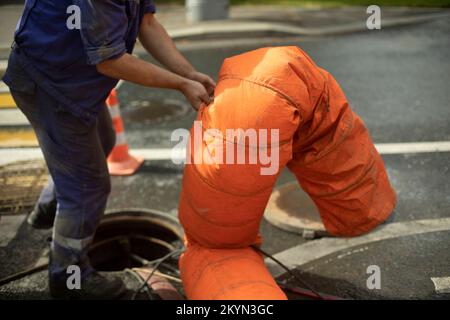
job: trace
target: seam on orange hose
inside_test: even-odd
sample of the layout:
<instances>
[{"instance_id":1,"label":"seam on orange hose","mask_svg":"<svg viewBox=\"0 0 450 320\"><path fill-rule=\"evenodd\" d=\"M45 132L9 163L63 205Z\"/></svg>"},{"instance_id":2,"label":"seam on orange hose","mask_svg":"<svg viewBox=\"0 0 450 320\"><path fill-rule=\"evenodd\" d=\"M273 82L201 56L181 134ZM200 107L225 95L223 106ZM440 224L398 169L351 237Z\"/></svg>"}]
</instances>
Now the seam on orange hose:
<instances>
[{"instance_id":1,"label":"seam on orange hose","mask_svg":"<svg viewBox=\"0 0 450 320\"><path fill-rule=\"evenodd\" d=\"M317 161L321 159L333 151L343 143L351 134L354 128L354 119L353 110L352 112L350 108L350 112L349 117L351 118L346 121L349 122L345 125L349 125L345 131L341 136L338 141L334 144L328 149L317 156L313 159L309 161L302 163L303 166L308 165ZM292 153L295 155L296 151Z\"/></svg>"},{"instance_id":2,"label":"seam on orange hose","mask_svg":"<svg viewBox=\"0 0 450 320\"><path fill-rule=\"evenodd\" d=\"M192 233L188 225L189 224L183 224L183 229L184 229L186 234L188 234L191 241L195 242L195 245L201 245L205 248L211 249L215 247L211 242L203 241L199 241L194 234L195 233Z\"/></svg>"},{"instance_id":3,"label":"seam on orange hose","mask_svg":"<svg viewBox=\"0 0 450 320\"><path fill-rule=\"evenodd\" d=\"M232 285L231 285L225 288L221 288L221 289L218 293L213 296L212 297L213 300L217 300L217 297L220 296L224 295L224 294L237 288L242 287L242 285L251 285L258 284L262 285L275 289L282 291L280 287L275 285L272 285L266 282L262 281L243 281Z\"/></svg>"},{"instance_id":4,"label":"seam on orange hose","mask_svg":"<svg viewBox=\"0 0 450 320\"><path fill-rule=\"evenodd\" d=\"M346 186L345 188L338 191L325 193L308 193L314 197L325 198L339 194L349 190L350 189L358 186L363 182L365 177L371 172L369 171L375 170L374 167L376 163L376 161L372 159L371 165L366 169L368 170L363 171L356 181Z\"/></svg>"},{"instance_id":5,"label":"seam on orange hose","mask_svg":"<svg viewBox=\"0 0 450 320\"><path fill-rule=\"evenodd\" d=\"M328 84L329 83L325 82L324 87L321 92L314 105L311 109L311 116L308 120L314 116L315 111L320 105L325 104L329 107L329 99ZM307 122L305 119L305 123ZM326 101L323 100L326 99Z\"/></svg>"},{"instance_id":6,"label":"seam on orange hose","mask_svg":"<svg viewBox=\"0 0 450 320\"><path fill-rule=\"evenodd\" d=\"M307 165L319 160L324 157L343 143L344 140L347 139L350 134L354 128L354 122L355 118L352 110L347 103L347 110L344 110L349 112L349 119L347 119L347 128L344 134L340 138L331 148L320 154L315 158L307 162L304 162L303 165ZM330 97L329 77L331 74L325 70L318 67L319 73L322 77L324 82L324 86L320 96L316 102L313 110L318 107L319 103L325 101L321 101L325 96L326 100L325 102L329 109ZM295 152L292 153L295 154Z\"/></svg>"},{"instance_id":7,"label":"seam on orange hose","mask_svg":"<svg viewBox=\"0 0 450 320\"><path fill-rule=\"evenodd\" d=\"M383 204L382 208L377 211L377 216L366 216L364 220L357 224L352 221L351 230L347 231L342 231L342 228L347 229L348 224L343 223L338 220L340 226L336 226L336 221L334 218L332 224L327 217L329 216L329 210L326 211L325 219L323 221L327 230L332 234L336 236L351 236L360 235L366 233L382 223L386 220L386 216L383 220L379 218L379 214L382 212L386 214L390 213L394 210L396 202L396 196L393 203L394 204ZM330 215L336 218L337 216L333 214ZM320 213L322 217L322 212L320 212Z\"/></svg>"},{"instance_id":8,"label":"seam on orange hose","mask_svg":"<svg viewBox=\"0 0 450 320\"><path fill-rule=\"evenodd\" d=\"M219 81L228 79L232 79L239 80L255 84L266 88L271 90L280 95L284 98L298 110L302 110L304 112L306 111L304 110L285 93L279 89L276 88L267 84L254 80L246 79L235 75L229 74L228 75L224 75L219 77ZM302 123L303 119L301 113L299 113L300 120Z\"/></svg>"},{"instance_id":9,"label":"seam on orange hose","mask_svg":"<svg viewBox=\"0 0 450 320\"><path fill-rule=\"evenodd\" d=\"M268 187L264 189L260 189L258 192L246 194L240 194L234 193L227 191L219 189L215 186L214 186L210 183L209 183L208 179L204 178L198 170L197 171L196 165L192 164L188 164L187 166L190 166L198 177L205 183L217 191L225 193L231 195L241 197L247 197L256 195L264 192L269 189L273 188L273 186Z\"/></svg>"},{"instance_id":10,"label":"seam on orange hose","mask_svg":"<svg viewBox=\"0 0 450 320\"><path fill-rule=\"evenodd\" d=\"M372 217L374 218L368 218L366 219L362 222L356 225L352 225L351 227L351 231L347 232L338 231L331 234L333 234L337 236L352 236L364 234L372 230L377 226L378 226L383 223L386 219L379 219L376 217ZM392 212L395 207L395 205L391 207L390 205L384 205L381 211L388 209L387 212ZM340 230L341 228L336 227L332 225L333 229ZM344 226L343 224L344 228L345 230L345 224Z\"/></svg>"},{"instance_id":11,"label":"seam on orange hose","mask_svg":"<svg viewBox=\"0 0 450 320\"><path fill-rule=\"evenodd\" d=\"M262 281L243 281L239 282L225 288L222 284L221 289L216 295L212 296L212 300L213 299L230 291L233 289L241 287L246 284L249 285L261 284L277 290L282 290L276 285L271 285L266 282ZM252 253L256 253L258 255L253 258L240 256L236 257L235 256L224 258L211 264L205 266L204 270L205 272L208 268L212 269L216 264L221 264L225 261L230 260L249 260L255 262L259 264L262 262L261 266L267 270L261 256L257 252L253 251ZM211 270L211 274L215 277L217 283L222 283L221 279L219 279L216 272L212 272L215 270ZM273 279L269 274L269 276L273 281Z\"/></svg>"},{"instance_id":12,"label":"seam on orange hose","mask_svg":"<svg viewBox=\"0 0 450 320\"><path fill-rule=\"evenodd\" d=\"M210 133L211 136L216 137L222 137L222 141L236 145L241 146L245 146L243 147L247 148L251 147L246 145L248 144L242 144L244 145L229 140L225 138L224 140L223 135L221 136L215 135ZM287 144L292 141L292 138L287 138L289 139L281 140L278 143L279 147L280 146ZM217 128L208 127L204 126L203 121L202 122L202 128L203 132L210 129L215 129ZM257 149L261 147L259 146L255 146L251 148ZM257 128L260 129L268 129L266 128ZM264 147L270 149L268 148L270 147L266 146ZM244 129L242 128L236 128L239 129Z\"/></svg>"},{"instance_id":13,"label":"seam on orange hose","mask_svg":"<svg viewBox=\"0 0 450 320\"><path fill-rule=\"evenodd\" d=\"M255 258L238 256L231 256L224 258L223 258L217 261L201 266L201 268L197 268L192 274L192 277L197 281L207 270L212 268L216 265L220 264L226 261L232 260L236 261L241 260L249 260L253 262L259 262L261 261ZM247 246L240 249L245 249L250 248ZM212 249L215 250L225 250L223 249ZM209 250L208 248L205 249ZM215 274L214 271L213 274Z\"/></svg>"},{"instance_id":14,"label":"seam on orange hose","mask_svg":"<svg viewBox=\"0 0 450 320\"><path fill-rule=\"evenodd\" d=\"M318 70L319 68L319 73L321 76L323 80L323 87L318 98L317 99L311 109L311 117L307 119L305 119L305 124L311 118L313 117L317 108L322 105L325 105L328 110L329 108L330 97L329 90L329 86L328 79L324 73L327 72L317 66ZM298 150L299 153L302 150ZM308 88L308 93L309 91L309 86ZM352 112L351 109L350 112Z\"/></svg>"},{"instance_id":15,"label":"seam on orange hose","mask_svg":"<svg viewBox=\"0 0 450 320\"><path fill-rule=\"evenodd\" d=\"M317 100L312 109L311 117L315 116L314 115L315 110L317 109L319 105L325 104L325 105L328 111L329 110L330 104L330 100L329 85L327 79L324 79L324 86ZM322 77L324 77L323 74Z\"/></svg>"},{"instance_id":16,"label":"seam on orange hose","mask_svg":"<svg viewBox=\"0 0 450 320\"><path fill-rule=\"evenodd\" d=\"M215 226L217 226L229 228L234 228L244 226L251 224L260 219L260 217L258 217L252 220L250 220L246 222L242 222L231 225L232 224L219 224L216 222L211 221L210 219L206 218L206 216L199 214L193 205L190 199L186 199L190 197L185 196L185 200L195 214L207 222Z\"/></svg>"},{"instance_id":17,"label":"seam on orange hose","mask_svg":"<svg viewBox=\"0 0 450 320\"><path fill-rule=\"evenodd\" d=\"M301 57L297 57L300 59L305 59L309 62L312 67L316 68L320 68L305 51L303 51L300 47L296 46L292 46L290 47L295 49L293 50L296 50L301 53Z\"/></svg>"},{"instance_id":18,"label":"seam on orange hose","mask_svg":"<svg viewBox=\"0 0 450 320\"><path fill-rule=\"evenodd\" d=\"M377 211L377 215L373 216L367 216L364 220L357 224L352 223L351 230L342 232L342 228L346 229L346 224L339 222L340 226L338 228L335 223L329 222L327 217L330 215L330 211L328 210L322 211L324 210L319 209L320 214L327 230L332 234L336 236L351 236L360 235L366 233L382 223L386 220L386 216L382 219L378 218L380 213L391 213L394 209L396 205L396 196L394 192L394 199L393 203L383 203L382 208ZM336 218L337 216L331 213L331 216ZM378 189L378 183L376 187Z\"/></svg>"},{"instance_id":19,"label":"seam on orange hose","mask_svg":"<svg viewBox=\"0 0 450 320\"><path fill-rule=\"evenodd\" d=\"M188 233L190 238L194 241L195 241L195 245L201 246L206 249L216 250L223 249L229 249L227 250L236 249L242 249L247 247L254 243L255 243L255 241L247 242L237 245L220 244L220 247L215 243L210 242L206 240L198 240L194 233L190 231L190 229L186 226L188 225L183 225L184 230L185 229L186 233Z\"/></svg>"}]
</instances>

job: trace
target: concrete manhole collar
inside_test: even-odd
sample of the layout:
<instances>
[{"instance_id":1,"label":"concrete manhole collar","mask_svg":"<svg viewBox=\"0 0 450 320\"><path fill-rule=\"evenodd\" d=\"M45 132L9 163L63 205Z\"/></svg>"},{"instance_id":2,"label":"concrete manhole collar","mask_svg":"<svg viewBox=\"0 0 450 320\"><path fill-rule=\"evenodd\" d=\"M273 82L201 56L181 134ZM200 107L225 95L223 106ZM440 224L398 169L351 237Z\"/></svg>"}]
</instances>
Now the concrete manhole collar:
<instances>
[{"instance_id":1,"label":"concrete manhole collar","mask_svg":"<svg viewBox=\"0 0 450 320\"><path fill-rule=\"evenodd\" d=\"M272 193L265 211L264 217L272 224L279 228L287 231L301 234L304 238L311 239L328 235L326 231L317 208L312 200L299 186L297 182L291 182L283 185Z\"/></svg>"}]
</instances>

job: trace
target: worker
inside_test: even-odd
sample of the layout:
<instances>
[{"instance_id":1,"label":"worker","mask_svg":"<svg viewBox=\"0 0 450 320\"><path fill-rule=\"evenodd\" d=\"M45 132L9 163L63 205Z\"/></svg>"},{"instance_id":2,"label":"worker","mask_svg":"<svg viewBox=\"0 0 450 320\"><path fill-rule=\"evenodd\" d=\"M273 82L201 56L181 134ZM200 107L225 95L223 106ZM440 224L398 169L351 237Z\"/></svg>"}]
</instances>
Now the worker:
<instances>
[{"instance_id":1,"label":"worker","mask_svg":"<svg viewBox=\"0 0 450 320\"><path fill-rule=\"evenodd\" d=\"M119 298L124 292L124 285L119 278L95 271L89 262L87 252L107 202L111 187L106 158L115 144L115 137L105 100L120 78L147 87L176 89L182 93L196 110L201 103L209 103L215 84L210 77L197 71L180 53L155 16L155 4L150 0L27 0L15 33L15 38L4 78L18 107L26 116L34 129L51 176L50 184L46 187L28 221L40 228L53 227L49 269L49 287L51 295L56 298L111 299ZM138 37L143 47L166 68L160 67L133 56L132 52ZM77 266L81 276L81 286L72 290L67 286L68 266Z\"/></svg>"},{"instance_id":2,"label":"worker","mask_svg":"<svg viewBox=\"0 0 450 320\"><path fill-rule=\"evenodd\" d=\"M265 208L277 179L284 168L288 168L296 177L303 190L310 196L316 205L326 229L332 236L351 237L367 233L390 218L396 203L396 195L390 184L383 161L377 151L363 122L352 110L342 90L332 75L318 66L304 51L297 47L269 47L248 52L226 59L221 69L213 103L201 108L191 132L188 157L184 170L183 183L179 206L179 217L185 231L187 248L180 260L180 270L186 295L190 299L287 299L264 265L263 257L253 248L262 244L259 229ZM252 154L260 156L250 161ZM237 131L245 134L226 134ZM194 143L197 139L204 143Z\"/></svg>"}]
</instances>

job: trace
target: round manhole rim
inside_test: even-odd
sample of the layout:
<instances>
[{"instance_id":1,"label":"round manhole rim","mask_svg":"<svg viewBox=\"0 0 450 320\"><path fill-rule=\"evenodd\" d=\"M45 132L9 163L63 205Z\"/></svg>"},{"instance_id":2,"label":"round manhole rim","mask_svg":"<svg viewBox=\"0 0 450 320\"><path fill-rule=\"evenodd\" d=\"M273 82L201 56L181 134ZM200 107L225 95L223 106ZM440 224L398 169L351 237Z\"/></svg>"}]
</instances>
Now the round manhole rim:
<instances>
[{"instance_id":1,"label":"round manhole rim","mask_svg":"<svg viewBox=\"0 0 450 320\"><path fill-rule=\"evenodd\" d=\"M167 253L172 252L183 247L184 234L182 228L177 219L169 214L157 210L138 208L121 209L107 210L101 220L92 244L88 253L93 267L101 271L120 271L134 267L130 265L126 266L122 264L124 258L130 258L132 254L149 261L160 258ZM112 248L119 247L123 244L121 240L126 240L126 245L130 246L129 252L118 251L104 252ZM148 226L148 231L142 232ZM148 250L144 255L142 250ZM121 234L120 227L124 228ZM156 234L149 234L154 231ZM146 242L145 247L142 242ZM150 255L154 259L149 259ZM127 253L131 255L126 256Z\"/></svg>"}]
</instances>

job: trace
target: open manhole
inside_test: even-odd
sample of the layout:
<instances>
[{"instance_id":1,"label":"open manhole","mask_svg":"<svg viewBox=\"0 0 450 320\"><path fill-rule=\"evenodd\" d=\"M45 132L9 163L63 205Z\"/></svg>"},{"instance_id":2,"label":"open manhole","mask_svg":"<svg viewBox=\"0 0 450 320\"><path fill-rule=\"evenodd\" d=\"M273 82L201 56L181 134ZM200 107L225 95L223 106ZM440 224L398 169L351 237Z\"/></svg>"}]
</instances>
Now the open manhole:
<instances>
[{"instance_id":1,"label":"open manhole","mask_svg":"<svg viewBox=\"0 0 450 320\"><path fill-rule=\"evenodd\" d=\"M171 120L172 119L178 119L188 114L191 109L187 103L173 99L165 99L161 101L133 101L122 111L124 120L128 123L149 124L162 122Z\"/></svg>"},{"instance_id":2,"label":"open manhole","mask_svg":"<svg viewBox=\"0 0 450 320\"><path fill-rule=\"evenodd\" d=\"M137 268L151 263L182 247L183 243L183 233L181 227L175 218L163 213L157 211L141 209L137 210L133 210L110 211L101 220L89 252L89 256L92 266L96 269L102 271L120 271L129 268ZM176 261L169 261L162 267L172 271L177 268Z\"/></svg>"},{"instance_id":3,"label":"open manhole","mask_svg":"<svg viewBox=\"0 0 450 320\"><path fill-rule=\"evenodd\" d=\"M44 161L40 160L30 160L28 161L20 161L0 166L0 183L1 187L0 192L0 215L19 214L28 212L35 204L43 187L45 186L48 181L48 175L47 168Z\"/></svg>"}]
</instances>

